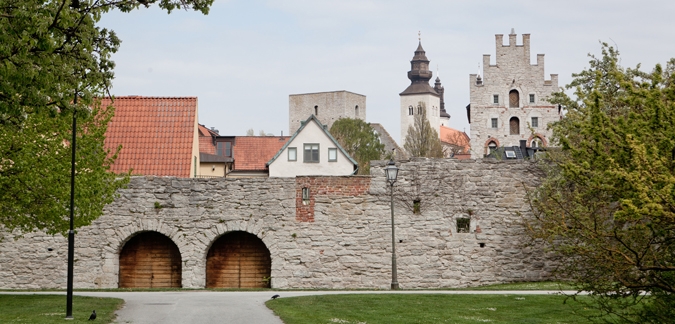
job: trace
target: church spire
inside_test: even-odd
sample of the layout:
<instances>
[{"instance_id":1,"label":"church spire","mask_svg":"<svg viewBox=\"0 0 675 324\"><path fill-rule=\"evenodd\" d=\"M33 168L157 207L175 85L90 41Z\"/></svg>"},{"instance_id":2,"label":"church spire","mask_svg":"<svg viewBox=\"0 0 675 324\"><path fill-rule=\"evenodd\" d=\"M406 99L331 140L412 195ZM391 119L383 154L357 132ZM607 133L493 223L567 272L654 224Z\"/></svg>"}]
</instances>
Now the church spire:
<instances>
[{"instance_id":1,"label":"church spire","mask_svg":"<svg viewBox=\"0 0 675 324\"><path fill-rule=\"evenodd\" d=\"M430 61L427 59L426 54L421 44L421 38L418 45L418 46L414 53L414 57L411 61L411 69L408 73L408 77L411 81L411 85L403 92L399 94L402 95L417 94L430 93L435 95L439 94L429 85L429 81L432 77L433 73L429 69L429 65Z\"/></svg>"}]
</instances>

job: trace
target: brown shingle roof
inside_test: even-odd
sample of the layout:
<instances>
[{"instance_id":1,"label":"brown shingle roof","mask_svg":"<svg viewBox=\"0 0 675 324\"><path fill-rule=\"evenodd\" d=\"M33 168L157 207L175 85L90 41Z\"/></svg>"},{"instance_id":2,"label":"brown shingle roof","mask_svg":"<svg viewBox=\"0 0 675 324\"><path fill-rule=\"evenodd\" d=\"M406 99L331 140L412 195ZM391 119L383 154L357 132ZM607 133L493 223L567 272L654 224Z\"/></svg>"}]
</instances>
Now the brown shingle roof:
<instances>
[{"instance_id":1,"label":"brown shingle roof","mask_svg":"<svg viewBox=\"0 0 675 324\"><path fill-rule=\"evenodd\" d=\"M117 160L111 167L111 172L120 173L133 169L133 174L164 176L189 177L192 158L192 153L197 113L197 97L151 97L129 96L127 97L116 97L112 104L115 108L115 115L108 126L106 134L105 148L113 150L118 146L123 145ZM111 98L102 98L102 105L110 105Z\"/></svg>"},{"instance_id":2,"label":"brown shingle roof","mask_svg":"<svg viewBox=\"0 0 675 324\"><path fill-rule=\"evenodd\" d=\"M237 136L233 147L234 159L234 171L258 171L267 170L266 163L275 156L275 155L288 140L289 136L261 136L257 137L253 136Z\"/></svg>"}]
</instances>

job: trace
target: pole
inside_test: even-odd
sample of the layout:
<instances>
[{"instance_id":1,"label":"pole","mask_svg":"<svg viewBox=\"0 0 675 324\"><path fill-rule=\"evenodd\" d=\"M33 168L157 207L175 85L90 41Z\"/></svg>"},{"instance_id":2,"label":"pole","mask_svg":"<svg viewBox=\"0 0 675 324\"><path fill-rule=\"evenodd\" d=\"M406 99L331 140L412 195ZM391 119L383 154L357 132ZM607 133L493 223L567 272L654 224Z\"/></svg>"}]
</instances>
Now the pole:
<instances>
[{"instance_id":1,"label":"pole","mask_svg":"<svg viewBox=\"0 0 675 324\"><path fill-rule=\"evenodd\" d=\"M75 169L76 147L76 108L73 109L72 135L71 156L71 182L70 205L70 225L68 235L68 257L67 292L66 319L73 320L72 311L73 287L74 250L74 205L75 183ZM77 105L77 91L74 98L74 107Z\"/></svg>"},{"instance_id":2,"label":"pole","mask_svg":"<svg viewBox=\"0 0 675 324\"><path fill-rule=\"evenodd\" d=\"M394 213L393 190L393 181L391 184L391 213L392 235L392 275L391 290L399 290L399 285L397 279L397 272L395 242L395 232Z\"/></svg>"}]
</instances>

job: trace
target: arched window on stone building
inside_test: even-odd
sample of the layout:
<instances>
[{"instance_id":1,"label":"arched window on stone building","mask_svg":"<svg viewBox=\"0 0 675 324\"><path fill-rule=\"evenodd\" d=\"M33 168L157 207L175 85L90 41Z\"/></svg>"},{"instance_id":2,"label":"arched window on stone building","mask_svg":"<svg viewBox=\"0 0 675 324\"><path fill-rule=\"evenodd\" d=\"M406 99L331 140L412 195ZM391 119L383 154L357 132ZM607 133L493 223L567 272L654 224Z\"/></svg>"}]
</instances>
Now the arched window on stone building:
<instances>
[{"instance_id":1,"label":"arched window on stone building","mask_svg":"<svg viewBox=\"0 0 675 324\"><path fill-rule=\"evenodd\" d=\"M317 116L318 116L318 105L315 105L314 108L314 115Z\"/></svg>"},{"instance_id":2,"label":"arched window on stone building","mask_svg":"<svg viewBox=\"0 0 675 324\"><path fill-rule=\"evenodd\" d=\"M414 108L411 104L408 108L409 115L413 115L414 113Z\"/></svg>"},{"instance_id":3,"label":"arched window on stone building","mask_svg":"<svg viewBox=\"0 0 675 324\"><path fill-rule=\"evenodd\" d=\"M496 142L492 141L488 143L486 152L484 153L487 155L488 155L496 151L497 147L497 146Z\"/></svg>"},{"instance_id":4,"label":"arched window on stone building","mask_svg":"<svg viewBox=\"0 0 675 324\"><path fill-rule=\"evenodd\" d=\"M514 89L509 92L509 107L512 108L518 108L519 106L519 95L518 91Z\"/></svg>"},{"instance_id":5,"label":"arched window on stone building","mask_svg":"<svg viewBox=\"0 0 675 324\"><path fill-rule=\"evenodd\" d=\"M516 117L512 117L509 122L510 128L510 134L512 135L516 135L520 134L519 121L520 120Z\"/></svg>"},{"instance_id":6,"label":"arched window on stone building","mask_svg":"<svg viewBox=\"0 0 675 324\"><path fill-rule=\"evenodd\" d=\"M359 107L357 104L355 107L355 117L359 117Z\"/></svg>"}]
</instances>

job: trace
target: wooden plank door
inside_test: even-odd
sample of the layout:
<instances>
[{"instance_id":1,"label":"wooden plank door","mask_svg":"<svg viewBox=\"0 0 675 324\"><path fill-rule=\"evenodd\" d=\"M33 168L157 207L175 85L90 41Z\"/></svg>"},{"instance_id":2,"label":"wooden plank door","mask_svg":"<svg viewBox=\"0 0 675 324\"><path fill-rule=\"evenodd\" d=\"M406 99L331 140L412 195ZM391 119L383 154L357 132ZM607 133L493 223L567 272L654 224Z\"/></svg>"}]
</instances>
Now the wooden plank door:
<instances>
[{"instance_id":1,"label":"wooden plank door","mask_svg":"<svg viewBox=\"0 0 675 324\"><path fill-rule=\"evenodd\" d=\"M206 274L206 288L266 288L270 287L269 279L271 272L271 260L270 253L263 242L256 236L245 232L237 231L226 234L214 242L207 255Z\"/></svg>"},{"instance_id":2,"label":"wooden plank door","mask_svg":"<svg viewBox=\"0 0 675 324\"><path fill-rule=\"evenodd\" d=\"M128 241L123 248L120 254L119 271L119 288L181 288L181 258L180 253L176 245L168 237L156 232L145 232L137 235Z\"/></svg>"}]
</instances>

